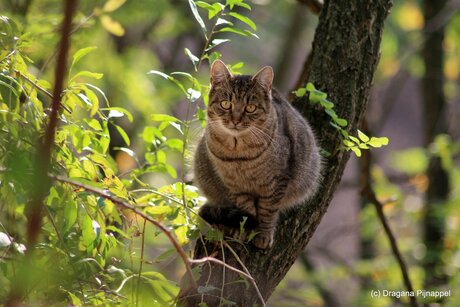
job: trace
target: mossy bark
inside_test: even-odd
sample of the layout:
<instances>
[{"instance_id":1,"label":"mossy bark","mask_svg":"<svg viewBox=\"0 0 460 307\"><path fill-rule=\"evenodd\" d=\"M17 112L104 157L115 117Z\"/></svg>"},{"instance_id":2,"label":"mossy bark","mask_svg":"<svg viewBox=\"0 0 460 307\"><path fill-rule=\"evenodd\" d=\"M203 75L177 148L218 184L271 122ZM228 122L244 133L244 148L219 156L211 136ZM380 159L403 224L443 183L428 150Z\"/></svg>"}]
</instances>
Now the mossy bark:
<instances>
[{"instance_id":1,"label":"mossy bark","mask_svg":"<svg viewBox=\"0 0 460 307\"><path fill-rule=\"evenodd\" d=\"M327 93L330 100L334 102L337 113L348 121L348 130L354 134L366 110L374 74L379 58L379 49L386 17L392 4L392 0L338 0L325 2L319 18L319 22L314 39L311 65L308 73L309 79L319 89ZM330 125L330 120L321 108L310 104L307 97L295 99L294 104L310 122L315 131L322 149L332 154L324 160L323 182L315 197L309 202L282 216L278 225L274 246L266 251L260 251L250 244L243 246L238 243L229 243L255 280L264 300L268 299L308 243L325 213L341 177L350 153L340 150L342 142L337 130ZM184 278L178 301L184 306L196 306L203 302L210 306L217 306L230 300L240 306L263 305L253 285L242 276L216 263L207 263L201 266L201 274L197 281L200 287L196 289ZM208 256L215 257L236 268L243 269L230 250L221 247L219 243L207 242L204 246L199 239L195 248L194 258L198 259Z\"/></svg>"}]
</instances>

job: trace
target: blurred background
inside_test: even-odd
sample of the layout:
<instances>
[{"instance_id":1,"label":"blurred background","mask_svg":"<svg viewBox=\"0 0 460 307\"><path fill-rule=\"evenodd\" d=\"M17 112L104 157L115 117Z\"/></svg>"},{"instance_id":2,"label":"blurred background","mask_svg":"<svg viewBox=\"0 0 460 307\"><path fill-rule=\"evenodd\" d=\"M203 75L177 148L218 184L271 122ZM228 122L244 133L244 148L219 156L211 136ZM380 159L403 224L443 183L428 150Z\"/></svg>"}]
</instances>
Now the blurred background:
<instances>
[{"instance_id":1,"label":"blurred background","mask_svg":"<svg viewBox=\"0 0 460 307\"><path fill-rule=\"evenodd\" d=\"M396 1L387 20L381 45L381 57L363 129L368 135L389 137L389 145L358 158L353 155L326 215L304 252L268 301L269 306L374 306L403 305L408 300L388 297L370 298L371 289L405 290L399 268L373 206L362 197L363 180L370 180L397 240L415 289L451 289L451 296L441 301L426 301L434 305L459 306L460 300L460 2L441 0ZM177 87L169 81L147 72L154 70L169 74L176 71L193 72L195 68L183 48L187 48L195 55L199 55L206 41L187 1L179 0L151 0L121 1L117 9L100 13L106 2L81 0L76 18L77 29L72 36L71 54L84 47L93 46L98 47L79 61L75 69L102 73L103 77L92 82L104 92L112 107L123 107L133 115L132 123L124 117L114 119L116 124L123 128L131 140L129 147L121 134L110 128L110 152L120 175L136 167L137 161L130 152L116 149L125 146L142 157L145 150L146 127L153 125L152 114L170 114L180 119L192 118L187 101ZM287 97L294 90L310 50L318 17L301 1L247 0L252 9L238 8L234 10L251 19L258 28L253 31L258 37L226 33L224 38L232 40L215 48L224 62L233 65L236 72L251 74L267 64L275 68L275 86ZM48 0L32 1L11 1L1 0L0 13L13 19L30 34L24 53L32 60L28 71L42 79L52 80L54 62L49 60L59 39L58 26L62 17L61 1ZM168 152L167 161L175 170L151 173L146 181L152 186L159 187L176 182L174 175L181 174L184 165L178 152ZM184 271L176 257L163 255L163 261L149 263L170 279L178 280ZM152 260L169 249L169 242L146 235L146 252ZM203 84L207 84L209 63L204 61L195 77ZM202 126L192 124L189 147L201 133ZM133 239L133 250L138 251L140 241ZM243 21L234 19L235 25L248 28ZM198 11L204 17L208 12L200 7Z\"/></svg>"}]
</instances>

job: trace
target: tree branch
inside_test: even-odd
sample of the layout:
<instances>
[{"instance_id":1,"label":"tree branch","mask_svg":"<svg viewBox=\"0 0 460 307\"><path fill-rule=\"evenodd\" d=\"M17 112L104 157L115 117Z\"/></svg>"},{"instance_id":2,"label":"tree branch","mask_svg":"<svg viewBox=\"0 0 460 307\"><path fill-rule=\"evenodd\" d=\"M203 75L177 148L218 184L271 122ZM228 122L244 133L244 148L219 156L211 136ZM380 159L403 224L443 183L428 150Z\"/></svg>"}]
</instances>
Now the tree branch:
<instances>
[{"instance_id":1,"label":"tree branch","mask_svg":"<svg viewBox=\"0 0 460 307\"><path fill-rule=\"evenodd\" d=\"M123 208L130 210L135 214L150 222L162 231L167 237L174 247L185 264L186 270L189 275L191 282L196 284L195 280L192 273L189 259L177 240L174 237L171 232L167 229L160 223L149 216L143 212L138 210L133 206L121 200L114 196L110 195L103 191L75 181L57 176L50 175L51 178L60 182L69 184L83 189L90 192L98 195L102 197Z\"/></svg>"},{"instance_id":2,"label":"tree branch","mask_svg":"<svg viewBox=\"0 0 460 307\"><path fill-rule=\"evenodd\" d=\"M54 144L56 128L58 124L58 115L61 104L61 94L64 87L64 82L66 75L67 63L67 58L70 42L70 35L72 19L77 6L77 0L69 0L65 2L65 13L61 31L61 36L59 44L59 53L55 73L55 84L52 96L52 102L48 125L47 125L43 142L38 146L37 159L35 166L34 177L34 188L31 201L28 204L27 219L28 217L27 232L28 251L32 251L40 232L42 217L42 206L43 200L50 187L51 183L47 175L51 164L52 155L52 151Z\"/></svg>"},{"instance_id":3,"label":"tree branch","mask_svg":"<svg viewBox=\"0 0 460 307\"><path fill-rule=\"evenodd\" d=\"M359 126L366 109L374 74L379 57L379 50L383 29L384 21L392 4L392 0L372 0L330 1L326 0L322 9L313 45L311 68L309 72L309 81L313 82L317 88L327 93L335 105L338 115L349 122L347 130L354 133ZM273 247L265 251L259 250L250 244L242 246L237 243L228 242L256 281L264 300L267 300L310 240L327 208L340 179L349 156L347 152L341 151L342 141L336 130L330 125L328 116L321 107L311 105L306 97L296 99L293 103L309 121L318 136L318 142L321 148L328 152L338 152L324 159L323 183L316 196L307 203L281 216L278 224ZM200 297L210 306L218 306L222 285L233 282L232 287L225 287L224 297L240 306L251 306L258 303L260 296L252 289L246 289L243 283L234 283L239 280L240 275L231 271L226 273L223 281L222 267L211 263L208 267L203 267L201 276L198 280L198 285L212 285L218 289L198 296L199 291L184 280L179 295L179 302L184 306L196 306L201 302ZM216 251L216 258L221 259L223 254L214 242L196 242L194 258L200 258L212 251ZM238 260L224 248L226 263L232 266L238 266ZM298 83L305 84L308 80L303 79Z\"/></svg>"},{"instance_id":4,"label":"tree branch","mask_svg":"<svg viewBox=\"0 0 460 307\"><path fill-rule=\"evenodd\" d=\"M404 260L402 256L398 246L397 241L394 235L383 211L383 205L377 198L371 184L371 180L368 173L364 173L362 177L363 188L361 193L363 197L367 198L369 202L373 204L376 210L379 220L383 227L390 244L392 252L394 256L397 261L403 278L403 282L405 286L408 291L413 292L414 290L413 286L408 273L407 265ZM410 304L413 307L418 306L417 301L415 295L413 296L409 296ZM363 155L368 155L366 160L370 162L370 151L365 151Z\"/></svg>"},{"instance_id":5,"label":"tree branch","mask_svg":"<svg viewBox=\"0 0 460 307\"><path fill-rule=\"evenodd\" d=\"M58 115L61 104L61 94L64 86L64 82L66 74L66 64L70 41L70 32L73 16L77 7L77 0L68 0L64 2L64 19L62 24L61 35L59 43L59 54L55 72L55 83L49 120L48 124L45 131L44 140L38 144L35 164L33 176L33 187L30 196L30 201L26 204L27 226L26 232L27 240L27 248L25 262L31 261L35 245L37 242L41 229L43 210L43 202L48 192L51 185L51 181L47 175L51 165L52 155L54 144L56 128L58 124ZM11 288L8 298L5 303L5 306L19 306L27 289L27 285L23 281L29 282L29 280L16 277ZM26 270L28 265L23 265L19 270Z\"/></svg>"}]
</instances>

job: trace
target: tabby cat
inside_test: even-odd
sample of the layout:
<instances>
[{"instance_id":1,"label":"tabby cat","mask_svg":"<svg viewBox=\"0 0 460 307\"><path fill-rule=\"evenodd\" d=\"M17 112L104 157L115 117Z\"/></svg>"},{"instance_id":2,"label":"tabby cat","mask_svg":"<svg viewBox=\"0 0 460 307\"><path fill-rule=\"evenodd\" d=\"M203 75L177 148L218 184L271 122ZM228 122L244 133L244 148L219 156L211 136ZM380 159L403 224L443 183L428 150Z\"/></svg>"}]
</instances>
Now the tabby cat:
<instances>
[{"instance_id":1,"label":"tabby cat","mask_svg":"<svg viewBox=\"0 0 460 307\"><path fill-rule=\"evenodd\" d=\"M245 228L255 228L257 233L253 242L256 247L263 249L271 247L280 211L301 203L313 195L319 184L321 159L312 130L305 120L276 90L272 90L273 72L271 67L264 67L255 76L243 75L232 75L223 62L217 59L211 66L211 84L207 114L207 126L195 152L194 169L196 183L209 201L200 210L200 215L211 224L221 224L238 228L243 216L248 216Z\"/></svg>"}]
</instances>

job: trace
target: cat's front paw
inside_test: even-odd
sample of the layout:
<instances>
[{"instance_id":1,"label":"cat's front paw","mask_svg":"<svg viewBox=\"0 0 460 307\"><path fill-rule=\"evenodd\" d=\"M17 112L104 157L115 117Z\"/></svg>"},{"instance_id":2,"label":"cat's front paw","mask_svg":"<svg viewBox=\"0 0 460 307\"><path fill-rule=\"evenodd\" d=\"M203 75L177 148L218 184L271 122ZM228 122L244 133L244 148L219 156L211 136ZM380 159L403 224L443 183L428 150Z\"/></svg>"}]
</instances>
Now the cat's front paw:
<instances>
[{"instance_id":1,"label":"cat's front paw","mask_svg":"<svg viewBox=\"0 0 460 307\"><path fill-rule=\"evenodd\" d=\"M273 233L271 232L259 232L261 233L257 234L253 240L254 245L258 248L261 249L265 249L270 248L273 244Z\"/></svg>"}]
</instances>

